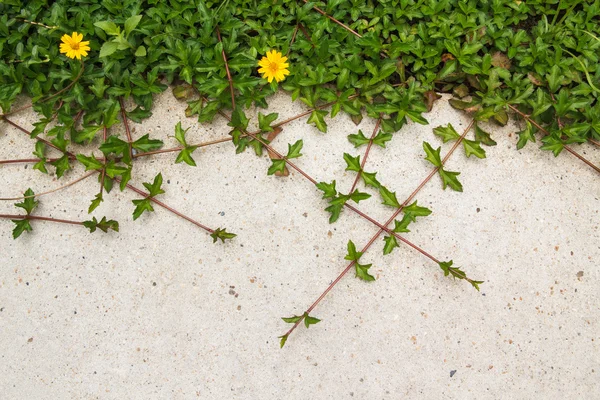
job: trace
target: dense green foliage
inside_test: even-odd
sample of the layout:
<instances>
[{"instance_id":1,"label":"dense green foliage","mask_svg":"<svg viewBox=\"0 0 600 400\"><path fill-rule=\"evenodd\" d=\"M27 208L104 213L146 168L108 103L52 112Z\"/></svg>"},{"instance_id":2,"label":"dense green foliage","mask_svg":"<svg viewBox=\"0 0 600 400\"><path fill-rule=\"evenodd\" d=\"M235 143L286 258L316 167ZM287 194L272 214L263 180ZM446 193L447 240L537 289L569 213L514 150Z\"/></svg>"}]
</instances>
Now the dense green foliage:
<instances>
[{"instance_id":1,"label":"dense green foliage","mask_svg":"<svg viewBox=\"0 0 600 400\"><path fill-rule=\"evenodd\" d=\"M598 61L600 1L495 0L491 1L415 0L302 2L294 0L264 1L235 0L227 1L27 1L7 0L0 5L0 104L7 113L16 95L26 93L36 101L68 85L79 73L80 64L58 53L61 34L79 31L92 45L81 79L68 91L35 107L44 116L36 132L40 134L61 100L58 118L66 127L48 132L66 148L68 142L93 141L99 134L98 126L111 125L117 96L132 97L139 106L128 115L136 121L151 114L152 95L167 89L165 83L188 83L210 101L190 100L188 114L197 114L200 121L210 121L218 110L232 106L221 50L227 54L238 106L267 106L268 97L278 88L257 76L257 60L271 48L289 54L291 75L281 86L311 107L333 101L332 116L342 110L360 119L361 113L388 115L383 124L386 131L397 131L408 119L424 124L429 97L423 94L429 90L453 92L459 97L474 96L469 102L455 101L453 105L476 113L478 119L492 118L500 123L507 123L506 104L520 105L553 133L545 139L547 148L560 152L562 142L584 141L589 137L600 138L600 106L597 101L600 72ZM315 5L361 34L360 38L313 10ZM324 110L315 110L309 121L325 131ZM83 127L76 130L69 123L79 110L85 110ZM520 147L534 137L526 129L521 136ZM183 86L176 91L183 97L192 93ZM215 32L218 25L223 39L220 43ZM298 25L294 43L289 47ZM48 28L24 20L45 24Z\"/></svg>"}]
</instances>

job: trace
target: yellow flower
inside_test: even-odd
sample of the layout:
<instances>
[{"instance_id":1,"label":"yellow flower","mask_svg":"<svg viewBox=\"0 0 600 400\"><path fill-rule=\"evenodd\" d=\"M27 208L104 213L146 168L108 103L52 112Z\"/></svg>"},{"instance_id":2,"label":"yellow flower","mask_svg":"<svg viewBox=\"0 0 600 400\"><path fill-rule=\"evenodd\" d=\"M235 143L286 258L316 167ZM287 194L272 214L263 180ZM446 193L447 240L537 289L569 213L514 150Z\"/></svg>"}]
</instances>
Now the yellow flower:
<instances>
[{"instance_id":1,"label":"yellow flower","mask_svg":"<svg viewBox=\"0 0 600 400\"><path fill-rule=\"evenodd\" d=\"M68 58L74 59L75 57L80 60L82 56L84 57L88 55L87 51L90 51L89 41L82 42L83 36L81 33L73 32L71 37L67 34L63 35L61 39L62 43L60 45L60 53L65 53Z\"/></svg>"},{"instance_id":2,"label":"yellow flower","mask_svg":"<svg viewBox=\"0 0 600 400\"><path fill-rule=\"evenodd\" d=\"M287 57L282 57L282 53L272 50L267 52L266 57L264 57L259 61L259 65L261 68L257 69L259 73L263 74L263 78L267 79L270 84L274 78L278 83L284 80L286 75L289 75L290 73L288 69L289 65L286 61L287 61Z\"/></svg>"}]
</instances>

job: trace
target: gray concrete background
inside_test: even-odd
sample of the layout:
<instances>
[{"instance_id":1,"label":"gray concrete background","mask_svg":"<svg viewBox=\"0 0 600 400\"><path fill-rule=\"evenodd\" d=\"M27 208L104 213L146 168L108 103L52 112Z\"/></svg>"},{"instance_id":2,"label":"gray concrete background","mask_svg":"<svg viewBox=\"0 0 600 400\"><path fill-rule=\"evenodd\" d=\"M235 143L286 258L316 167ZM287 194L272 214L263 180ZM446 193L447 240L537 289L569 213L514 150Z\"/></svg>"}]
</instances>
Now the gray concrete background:
<instances>
[{"instance_id":1,"label":"gray concrete background","mask_svg":"<svg viewBox=\"0 0 600 400\"><path fill-rule=\"evenodd\" d=\"M348 238L362 247L378 229L347 210L336 224L329 225L320 193L294 171L288 178L267 177L268 160L247 152L236 156L231 142L196 150L197 168L174 164L175 154L160 155L137 162L133 182L137 186L162 171L166 193L159 199L211 227L225 227L239 235L230 244L214 244L206 232L160 208L132 222L134 193L113 191L93 214L120 220L121 233L91 234L81 227L37 222L33 232L13 242L11 221L0 220L0 391L2 399L191 399L395 399L399 398L460 399L600 398L599 192L600 182L593 171L566 153L556 158L533 145L516 152L516 126L493 129L497 147L486 148L488 159L467 159L461 149L448 161L448 169L460 171L465 193L443 191L437 176L416 197L434 213L412 225L407 238L441 259L452 259L473 277L486 281L479 294L467 284L444 277L439 267L405 245L382 257L382 239L365 255L378 281L368 284L348 275L312 313L323 321L307 330L302 325L280 351L277 338L289 327L278 318L302 313L347 264L344 258ZM436 147L442 142L432 134L432 127L450 122L460 131L469 121L441 100L427 116L431 126L406 125L384 149L373 147L367 167L403 201L431 170L420 146L424 139ZM344 115L328 121L329 133L323 134L300 120L286 126L274 145L282 150L301 137L304 141L303 157L296 162L317 180L337 180L339 188L347 192L353 181L353 173L344 172L343 152L358 154L345 136L359 129ZM168 92L158 96L152 118L135 126L135 138L147 133L175 147L174 125L181 120L193 143L226 136L225 119L202 125L184 115L185 106ZM95 177L41 199L36 214L75 220L88 220L87 208L98 187ZM38 193L61 185L84 174L80 167L59 181L23 165L0 166L0 197L17 196L30 186ZM5 123L0 123L0 159L31 157L33 141ZM269 102L282 119L295 115L306 108L281 93ZM374 196L358 207L383 223L392 213ZM23 112L13 119L30 129L35 116ZM600 150L578 147L587 156L599 164ZM375 121L366 119L359 128L369 136ZM17 213L11 202L2 202L0 213Z\"/></svg>"}]
</instances>

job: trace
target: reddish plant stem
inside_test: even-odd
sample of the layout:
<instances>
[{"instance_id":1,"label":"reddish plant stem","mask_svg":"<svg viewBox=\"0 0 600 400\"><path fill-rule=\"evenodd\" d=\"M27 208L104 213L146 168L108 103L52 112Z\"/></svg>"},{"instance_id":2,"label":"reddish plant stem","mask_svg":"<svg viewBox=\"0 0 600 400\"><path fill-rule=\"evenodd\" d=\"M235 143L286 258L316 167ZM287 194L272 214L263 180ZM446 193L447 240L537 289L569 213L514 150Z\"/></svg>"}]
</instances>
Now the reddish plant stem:
<instances>
[{"instance_id":1,"label":"reddish plant stem","mask_svg":"<svg viewBox=\"0 0 600 400\"><path fill-rule=\"evenodd\" d=\"M29 159L18 159L4 160L0 160L0 165L3 164L7 164L26 163L36 163L42 160L40 159L35 158L31 158ZM52 162L57 160L60 158L47 158L46 161L48 162Z\"/></svg>"},{"instance_id":2,"label":"reddish plant stem","mask_svg":"<svg viewBox=\"0 0 600 400\"><path fill-rule=\"evenodd\" d=\"M77 225L83 225L83 223L78 221L65 220L47 217L36 216L32 215L14 215L0 214L0 218L15 219L24 220L22 219L29 220L39 220L52 222L68 224Z\"/></svg>"},{"instance_id":3,"label":"reddish plant stem","mask_svg":"<svg viewBox=\"0 0 600 400\"><path fill-rule=\"evenodd\" d=\"M364 157L361 163L361 171L358 172L354 182L349 193L353 193L360 179L361 174L360 174L364 169L364 167L366 164L369 153L373 143L374 138L376 135L379 129L379 128L382 118L381 114L380 117L377 121L374 129L369 141L367 148L365 152Z\"/></svg>"},{"instance_id":4,"label":"reddish plant stem","mask_svg":"<svg viewBox=\"0 0 600 400\"><path fill-rule=\"evenodd\" d=\"M312 39L309 34L305 27L300 23L298 23L298 26L300 30L303 34L308 42L310 43L313 48L315 48L315 46L313 42L312 43Z\"/></svg>"},{"instance_id":5,"label":"reddish plant stem","mask_svg":"<svg viewBox=\"0 0 600 400\"><path fill-rule=\"evenodd\" d=\"M225 66L227 77L229 84L230 92L231 94L232 110L235 110L236 106L235 103L235 99L233 82L228 63L227 57L225 52L223 48L221 53ZM223 44L219 28L217 25L216 30L217 36L220 43Z\"/></svg>"},{"instance_id":6,"label":"reddish plant stem","mask_svg":"<svg viewBox=\"0 0 600 400\"><path fill-rule=\"evenodd\" d=\"M272 125L273 128L280 127L293 121L303 117L309 115L314 111L318 109L322 109L333 105L337 102L330 102L324 104L308 110L304 112ZM355 99L353 98L359 97L359 94L355 94L348 97L348 100Z\"/></svg>"},{"instance_id":7,"label":"reddish plant stem","mask_svg":"<svg viewBox=\"0 0 600 400\"><path fill-rule=\"evenodd\" d=\"M349 27L333 17L328 15L328 14L319 8L314 6L313 5L313 9L329 19L333 22L337 24L342 27L355 36L359 38L363 37L360 34L353 30ZM304 3L308 3L308 0L303 0Z\"/></svg>"},{"instance_id":8,"label":"reddish plant stem","mask_svg":"<svg viewBox=\"0 0 600 400\"><path fill-rule=\"evenodd\" d=\"M91 171L77 179L59 187L48 191L28 196L21 196L9 198L0 198L0 201L9 201L20 200L28 198L36 198L45 195L53 193L66 188L74 185L86 179L95 173L97 171Z\"/></svg>"},{"instance_id":9,"label":"reddish plant stem","mask_svg":"<svg viewBox=\"0 0 600 400\"><path fill-rule=\"evenodd\" d=\"M203 229L210 233L214 233L214 230L185 215L179 212L171 207L160 201L152 197L149 197L149 194L135 187L128 183L126 187L135 192L139 194L145 198L147 198L152 202L164 208L186 220ZM120 183L121 179L119 178L115 178L116 181Z\"/></svg>"},{"instance_id":10,"label":"reddish plant stem","mask_svg":"<svg viewBox=\"0 0 600 400\"><path fill-rule=\"evenodd\" d=\"M549 132L534 120L528 115L519 110L515 107L509 104L508 105L509 108L518 114L523 118L527 120L545 135L549 135ZM569 146L563 145L564 149L582 161L593 169L600 174L600 168L574 150Z\"/></svg>"},{"instance_id":11,"label":"reddish plant stem","mask_svg":"<svg viewBox=\"0 0 600 400\"><path fill-rule=\"evenodd\" d=\"M123 122L125 127L128 144L130 158L133 158L133 153L132 142L133 142L130 129L128 120L124 104L122 97L119 97L119 99L121 111ZM105 136L105 131L104 134Z\"/></svg>"},{"instance_id":12,"label":"reddish plant stem","mask_svg":"<svg viewBox=\"0 0 600 400\"><path fill-rule=\"evenodd\" d=\"M106 170L106 166L105 165L102 169L101 173L100 186L100 196L102 199L104 186L105 180ZM107 136L107 130L106 126L103 126L103 143L106 142Z\"/></svg>"},{"instance_id":13,"label":"reddish plant stem","mask_svg":"<svg viewBox=\"0 0 600 400\"><path fill-rule=\"evenodd\" d=\"M214 230L203 225L191 218L183 214L162 202L153 198L149 198L151 201L165 209L182 218L211 233L215 231ZM148 197L148 194L130 184L126 184L126 187L135 192L145 197ZM30 132L5 118L3 119L8 122L16 128L20 130L29 136L30 136ZM63 153L71 158L75 158L74 154L67 151ZM37 138L35 140L41 140L55 148L57 147L51 144L43 139ZM120 178L115 178L116 182L120 182ZM94 172L99 173L99 170ZM57 148L59 151L61 150Z\"/></svg>"},{"instance_id":14,"label":"reddish plant stem","mask_svg":"<svg viewBox=\"0 0 600 400\"><path fill-rule=\"evenodd\" d=\"M299 23L297 23L293 32L293 34L290 42L288 47L288 51L286 55L288 57L291 51L291 48L295 41L296 37L299 27Z\"/></svg>"},{"instance_id":15,"label":"reddish plant stem","mask_svg":"<svg viewBox=\"0 0 600 400\"><path fill-rule=\"evenodd\" d=\"M385 228L399 215L402 210L431 179L446 162L463 140L475 122L473 119L461 136L446 155L442 161L441 166L434 168L430 173L404 202L400 208L396 210L392 216L386 221L385 226L380 227L380 230L375 234L361 251L361 253L365 253L375 241L385 230L391 232ZM338 276L306 311L306 313L286 332L285 337L289 336L294 331L304 318L304 316L309 314L347 273L355 265L356 261L352 261ZM436 262L439 262L434 257L426 253L416 246L411 244L412 247L418 250Z\"/></svg>"},{"instance_id":16,"label":"reddish plant stem","mask_svg":"<svg viewBox=\"0 0 600 400\"><path fill-rule=\"evenodd\" d=\"M425 251L394 232L387 227L400 212L403 208L416 194L433 175L441 168L439 167L434 170L411 196L405 202L385 225L382 225L367 215L348 203L343 205L380 228L379 234L384 231L394 236L405 243L416 249L437 263L439 261ZM250 133L244 132L262 144L273 154L281 159L285 160L288 165L299 173L305 178L315 185L317 185L317 181L281 154L260 138ZM473 120L464 133L454 146L449 154L455 150L464 138L466 134L472 126L474 121ZM229 120L231 118L221 111L218 112L225 118ZM442 166L449 156L450 155L447 155L442 162Z\"/></svg>"}]
</instances>

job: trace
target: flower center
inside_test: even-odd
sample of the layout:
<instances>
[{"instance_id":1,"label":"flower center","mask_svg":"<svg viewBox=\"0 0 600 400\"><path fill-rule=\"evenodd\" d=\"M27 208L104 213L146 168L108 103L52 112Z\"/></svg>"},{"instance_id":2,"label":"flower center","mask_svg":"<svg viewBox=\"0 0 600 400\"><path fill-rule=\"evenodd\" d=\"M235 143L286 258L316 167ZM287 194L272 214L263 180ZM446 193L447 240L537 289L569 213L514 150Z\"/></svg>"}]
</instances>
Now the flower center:
<instances>
[{"instance_id":1,"label":"flower center","mask_svg":"<svg viewBox=\"0 0 600 400\"><path fill-rule=\"evenodd\" d=\"M79 50L79 43L77 42L72 42L71 44L71 48L74 50Z\"/></svg>"},{"instance_id":2,"label":"flower center","mask_svg":"<svg viewBox=\"0 0 600 400\"><path fill-rule=\"evenodd\" d=\"M279 69L279 65L277 63L273 62L271 62L269 66L269 69L274 73L276 73Z\"/></svg>"}]
</instances>

